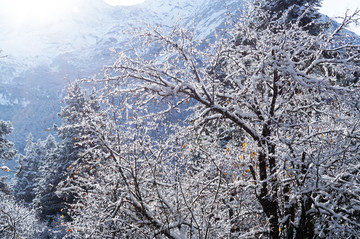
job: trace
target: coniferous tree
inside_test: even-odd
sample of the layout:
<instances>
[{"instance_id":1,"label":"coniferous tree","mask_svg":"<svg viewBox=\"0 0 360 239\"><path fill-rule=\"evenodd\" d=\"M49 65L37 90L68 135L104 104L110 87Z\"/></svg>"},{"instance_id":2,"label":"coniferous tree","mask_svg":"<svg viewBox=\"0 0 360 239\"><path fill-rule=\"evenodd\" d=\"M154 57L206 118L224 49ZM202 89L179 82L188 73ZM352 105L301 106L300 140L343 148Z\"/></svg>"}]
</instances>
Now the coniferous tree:
<instances>
[{"instance_id":1,"label":"coniferous tree","mask_svg":"<svg viewBox=\"0 0 360 239\"><path fill-rule=\"evenodd\" d=\"M288 27L289 24L297 22L298 25L303 28L311 34L319 34L324 24L319 22L321 14L317 11L321 5L321 0L266 0L262 0L258 1L261 5L263 10L268 11L270 19L275 20L280 18L284 21L283 27ZM264 21L268 22L269 18ZM284 17L284 13L286 13L286 17Z\"/></svg>"},{"instance_id":2,"label":"coniferous tree","mask_svg":"<svg viewBox=\"0 0 360 239\"><path fill-rule=\"evenodd\" d=\"M43 228L41 224L37 219L35 211L28 208L20 203L16 202L12 195L11 189L5 181L8 177L1 177L0 182L0 238L33 238L37 236L41 233ZM12 132L13 128L10 122L0 121L0 161L3 165L7 160L12 160L16 153L13 142L8 141L4 136ZM10 169L6 166L1 166L1 170L9 172L16 172Z\"/></svg>"},{"instance_id":3,"label":"coniferous tree","mask_svg":"<svg viewBox=\"0 0 360 239\"><path fill-rule=\"evenodd\" d=\"M33 137L31 133L30 133L27 139L27 143L25 149L25 155L20 155L18 160L18 164L20 165L19 171L13 180L13 184L14 184L13 188L14 194L17 200L26 202L28 204L32 204L33 200L35 197L35 189L38 178L39 178L38 169L41 164L41 159L43 152L39 146L39 143L33 142Z\"/></svg>"},{"instance_id":4,"label":"coniferous tree","mask_svg":"<svg viewBox=\"0 0 360 239\"><path fill-rule=\"evenodd\" d=\"M78 159L78 155L81 151L83 147L80 140L87 135L81 124L80 118L75 115L79 113L83 116L86 114L84 103L87 96L81 92L77 85L73 88L69 88L69 94L65 99L66 106L63 108L60 115L63 120L63 124L59 127L55 125L54 127L61 139L61 143L57 143L54 136L50 135L43 141L39 140L33 143L33 137L29 135L25 149L26 155L20 157L19 163L21 168L17 176L14 180L14 185L15 195L18 200L23 200L37 209L38 214L42 220L47 222L49 226L54 226L56 221L58 221L57 217L66 214L66 207L63 203L71 201L71 197L60 197L55 194L59 182L68 176L68 169L71 164ZM98 104L93 103L95 110L98 109Z\"/></svg>"},{"instance_id":5,"label":"coniferous tree","mask_svg":"<svg viewBox=\"0 0 360 239\"><path fill-rule=\"evenodd\" d=\"M34 190L35 194L35 197L33 201L33 204L37 209L41 219L47 221L51 223L56 215L60 214L60 210L63 206L63 200L55 194L56 188L61 179L65 177L66 173L66 169L62 167L63 163L62 161L63 159L54 136L50 135L45 140L41 142L41 145L44 150L44 154L42 155L41 162L38 169L38 177L36 181L36 186Z\"/></svg>"},{"instance_id":6,"label":"coniferous tree","mask_svg":"<svg viewBox=\"0 0 360 239\"><path fill-rule=\"evenodd\" d=\"M10 169L5 165L4 164L8 161L13 159L17 152L16 151L13 143L5 138L5 136L9 134L13 131L13 127L11 123L8 121L4 121L0 120L0 164L5 166L1 166L1 170L4 171L13 171ZM5 182L8 177L4 176L0 176L0 191L8 193L10 192L10 190L7 183Z\"/></svg>"},{"instance_id":7,"label":"coniferous tree","mask_svg":"<svg viewBox=\"0 0 360 239\"><path fill-rule=\"evenodd\" d=\"M8 120L7 122L5 121L0 120L0 161L2 164L7 160L12 160L16 154L16 151L14 147L14 144L5 138L5 136L9 134L13 131L13 127L11 123Z\"/></svg>"},{"instance_id":8,"label":"coniferous tree","mask_svg":"<svg viewBox=\"0 0 360 239\"><path fill-rule=\"evenodd\" d=\"M59 168L59 162L62 158L60 155L54 136L50 135L43 141L39 140L37 142L33 142L33 138L30 133L27 140L27 144L25 150L26 154L20 156L18 163L20 164L20 168L13 181L13 189L15 197L20 201L24 201L30 207L34 207L41 219L49 221L52 216L56 215L61 207L59 204L60 199L54 194L55 190L54 189L61 178L60 175L64 175L66 171L62 168Z\"/></svg>"},{"instance_id":9,"label":"coniferous tree","mask_svg":"<svg viewBox=\"0 0 360 239\"><path fill-rule=\"evenodd\" d=\"M90 113L97 112L100 107L99 102L92 100L94 94L94 90L89 94L81 89L79 84L76 83L71 85L67 88L68 94L64 99L65 106L58 115L62 118L62 123L60 126L54 125L54 128L61 140L53 150L48 151L46 162L41 168L44 176L39 180L40 184L38 190L39 195L36 200L42 207L42 214L47 215L61 214L61 216L70 219L67 215L67 205L74 202L74 195L56 195L56 193L59 182L67 178L76 178L76 174L70 170L75 162L81 165L82 159L80 155L86 147L94 147L95 143L92 139L92 135L86 128L85 120Z\"/></svg>"}]
</instances>

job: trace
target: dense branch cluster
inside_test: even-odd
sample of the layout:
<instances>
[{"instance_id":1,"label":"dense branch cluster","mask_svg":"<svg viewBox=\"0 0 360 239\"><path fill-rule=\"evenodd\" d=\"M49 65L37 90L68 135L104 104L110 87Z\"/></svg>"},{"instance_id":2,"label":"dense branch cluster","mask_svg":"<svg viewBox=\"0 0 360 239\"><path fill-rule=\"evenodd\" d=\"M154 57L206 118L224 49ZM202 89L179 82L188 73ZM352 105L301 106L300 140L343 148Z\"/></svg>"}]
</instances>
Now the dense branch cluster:
<instances>
[{"instance_id":1,"label":"dense branch cluster","mask_svg":"<svg viewBox=\"0 0 360 239\"><path fill-rule=\"evenodd\" d=\"M264 26L263 22L248 24L253 18L247 15L233 29L228 38L219 37L216 42L208 44L205 50L201 50L192 33L178 26L166 34L159 28L154 28L140 35L149 47L160 46L160 50L153 58L120 54L114 65L106 68L104 78L79 81L85 88L90 84L96 89L96 96L92 95L79 124L89 135L80 136L80 145L86 145L78 160L71 167L74 176L65 181L59 193L76 193L76 199L70 211L73 221L67 224L72 236L96 238L123 236L185 238L257 237L261 235L273 238L347 237L356 236L359 231L359 130L359 86L358 81L360 46L347 37L343 24L331 34L325 31L312 35L297 20L284 26L282 18L277 18ZM193 115L184 122L171 116L187 110L193 111ZM101 102L100 112L92 111L90 105L97 101ZM353 16L344 19L349 22Z\"/></svg>"},{"instance_id":2,"label":"dense branch cluster","mask_svg":"<svg viewBox=\"0 0 360 239\"><path fill-rule=\"evenodd\" d=\"M129 55L123 52L116 52L118 57L113 65L104 67L104 77L78 80L69 85L64 107L60 114L64 124L53 127L62 141L58 144L53 136L35 144L29 136L25 156L20 157L21 168L17 173L15 196L38 209L38 213L54 230L48 236L71 238L325 238L356 238L360 230L360 81L360 45L345 28L357 19L358 12L346 16L336 29L325 28L327 24L318 22L316 8L318 1L278 1L257 1L239 16L238 22L208 41L197 41L195 31L189 31L177 25L168 31L158 27L150 27L137 35L145 48L135 50ZM25 227L30 227L33 233L41 233L30 211L16 204L11 196L0 195L5 204L0 204L0 235L31 236ZM2 135L11 132L11 125L0 120L0 158L13 158L16 153ZM278 8L287 5L280 14Z\"/></svg>"}]
</instances>

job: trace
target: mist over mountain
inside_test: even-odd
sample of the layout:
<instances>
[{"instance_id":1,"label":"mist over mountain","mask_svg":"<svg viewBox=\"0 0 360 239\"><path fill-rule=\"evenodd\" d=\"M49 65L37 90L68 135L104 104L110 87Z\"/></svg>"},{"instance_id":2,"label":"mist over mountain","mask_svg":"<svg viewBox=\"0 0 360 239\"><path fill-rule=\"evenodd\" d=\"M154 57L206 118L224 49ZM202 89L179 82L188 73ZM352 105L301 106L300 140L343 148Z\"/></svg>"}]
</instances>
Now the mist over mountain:
<instances>
[{"instance_id":1,"label":"mist over mountain","mask_svg":"<svg viewBox=\"0 0 360 239\"><path fill-rule=\"evenodd\" d=\"M7 57L1 59L0 70L0 102L1 120L12 120L15 130L10 138L17 146L18 150L22 150L25 144L25 138L31 132L35 138L43 138L52 132L53 123L60 123L57 114L60 110L63 89L67 82L80 78L90 77L99 72L104 65L112 64L116 56L110 49L132 50L137 47L140 43L128 40L132 37L129 32L143 28L149 24L153 26L161 26L166 29L170 27L178 21L182 25L189 28L195 27L199 39L204 39L212 35L217 27L222 25L230 14L235 12L242 4L242 0L225 1L221 0L212 1L206 0L201 1L181 0L174 1L168 0L148 0L141 4L133 6L109 6L101 0L81 0L76 2L59 17L41 25L28 25L15 26L1 19L0 24L0 31L4 33L0 38L0 48Z\"/></svg>"},{"instance_id":2,"label":"mist over mountain","mask_svg":"<svg viewBox=\"0 0 360 239\"><path fill-rule=\"evenodd\" d=\"M24 148L26 136L31 132L35 138L44 138L51 132L54 123L59 124L60 120L57 115L60 109L64 94L63 90L67 83L76 79L94 76L96 74L100 74L104 65L112 64L116 57L112 49L124 51L132 51L142 44L133 39L131 33L147 26L160 26L165 29L170 29L176 22L189 29L195 28L197 39L204 39L211 38L216 30L224 26L224 22L228 19L235 21L242 7L246 7L243 0L203 0L199 1L183 0L147 0L143 3L132 6L111 6L100 0L79 0L71 3L70 7L62 11L62 13L45 23L37 25L29 23L21 25L9 22L0 13L0 31L4 34L0 35L0 48L5 58L1 58L0 71L0 104L1 120L12 120L15 130L10 137L20 151ZM330 20L327 16L323 16L324 21ZM337 23L333 22L335 28Z\"/></svg>"},{"instance_id":3,"label":"mist over mountain","mask_svg":"<svg viewBox=\"0 0 360 239\"><path fill-rule=\"evenodd\" d=\"M357 238L359 230L360 202L357 197L360 190L360 38L348 28L359 21L360 11L344 16L339 23L318 12L323 0L290 1L286 0L149 0L133 6L110 6L102 0L0 0L0 139L0 238L234 238L331 238Z\"/></svg>"}]
</instances>

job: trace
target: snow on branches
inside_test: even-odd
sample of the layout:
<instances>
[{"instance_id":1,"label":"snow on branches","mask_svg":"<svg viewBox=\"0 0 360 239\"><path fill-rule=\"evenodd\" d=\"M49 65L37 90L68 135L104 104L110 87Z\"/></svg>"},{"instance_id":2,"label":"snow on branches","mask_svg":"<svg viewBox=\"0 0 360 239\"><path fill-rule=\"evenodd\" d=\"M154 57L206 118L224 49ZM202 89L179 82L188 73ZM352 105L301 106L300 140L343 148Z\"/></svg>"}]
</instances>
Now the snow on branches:
<instances>
[{"instance_id":1,"label":"snow on branches","mask_svg":"<svg viewBox=\"0 0 360 239\"><path fill-rule=\"evenodd\" d=\"M78 159L70 168L72 174L59 189L59 194L75 193L76 200L69 212L73 219L68 225L71 236L98 238L113 236L187 238L255 238L261 235L273 238L324 237L355 237L360 229L358 218L360 202L359 153L359 99L360 45L347 36L346 26L354 16L347 17L333 33L324 30L318 34L311 34L295 21L285 24L280 17L265 23L258 17L267 14L256 8L258 16L246 15L228 32L214 42L196 42L193 33L177 26L167 33L159 28L153 28L140 34L146 46L161 49L151 56L142 57L140 53L130 56L118 52L118 59L113 66L106 67L104 79L81 80L75 84L92 84L96 93L84 101L85 112L72 112L79 122L75 127L83 126L90 135L79 135L77 139L84 147ZM193 110L192 116L184 123L172 116L189 108ZM90 110L95 101L100 103L100 111Z\"/></svg>"},{"instance_id":2,"label":"snow on branches","mask_svg":"<svg viewBox=\"0 0 360 239\"><path fill-rule=\"evenodd\" d=\"M42 231L44 225L37 219L35 215L35 211L27 208L19 204L10 196L4 195L0 193L0 236L3 238L33 238L39 236Z\"/></svg>"}]
</instances>

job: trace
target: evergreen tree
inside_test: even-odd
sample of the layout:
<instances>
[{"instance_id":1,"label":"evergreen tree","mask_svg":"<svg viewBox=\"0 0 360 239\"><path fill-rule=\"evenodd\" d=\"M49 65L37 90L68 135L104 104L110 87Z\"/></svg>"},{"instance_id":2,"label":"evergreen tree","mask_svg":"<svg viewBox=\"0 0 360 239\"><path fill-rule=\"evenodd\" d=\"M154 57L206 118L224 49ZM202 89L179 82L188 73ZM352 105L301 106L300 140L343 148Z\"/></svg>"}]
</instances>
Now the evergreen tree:
<instances>
[{"instance_id":1,"label":"evergreen tree","mask_svg":"<svg viewBox=\"0 0 360 239\"><path fill-rule=\"evenodd\" d=\"M80 91L77 84L73 88L69 87L69 94L64 100L66 105L62 110L60 115L63 120L63 124L59 127L55 125L54 128L61 139L61 143L57 143L54 136L50 135L43 141L39 140L34 143L31 133L27 140L27 144L25 149L26 155L20 157L19 162L21 169L14 181L14 187L15 195L18 200L24 200L26 203L35 207L41 219L47 222L49 226L54 226L56 219L60 215L66 215L65 202L71 201L73 197L58 197L55 192L59 182L69 176L68 169L71 164L78 159L78 155L84 147L81 142L83 136L88 136L77 114L81 114L82 117L86 115L87 110L85 104L87 95ZM92 107L98 110L98 104L93 104Z\"/></svg>"},{"instance_id":2,"label":"evergreen tree","mask_svg":"<svg viewBox=\"0 0 360 239\"><path fill-rule=\"evenodd\" d=\"M30 133L28 137L26 146L24 150L26 154L25 155L20 155L18 161L17 161L20 166L19 172L13 180L13 184L14 184L13 188L14 194L17 200L25 202L30 205L35 197L35 189L39 176L38 169L42 162L41 162L43 151L40 146L40 140L38 143L34 143L32 134Z\"/></svg>"},{"instance_id":3,"label":"evergreen tree","mask_svg":"<svg viewBox=\"0 0 360 239\"><path fill-rule=\"evenodd\" d=\"M0 161L2 164L5 163L6 160L12 160L16 154L16 151L14 147L14 144L5 138L5 136L9 134L13 131L13 127L11 123L8 120L7 122L5 121L0 120Z\"/></svg>"},{"instance_id":4,"label":"evergreen tree","mask_svg":"<svg viewBox=\"0 0 360 239\"><path fill-rule=\"evenodd\" d=\"M60 213L60 210L63 206L63 199L58 197L55 193L57 184L65 177L66 173L66 169L62 167L63 163L63 158L59 149L56 141L53 135L49 135L44 141L40 142L41 146L44 150L44 154L41 155L41 163L37 169L38 175L34 189L35 197L33 201L33 205L37 209L41 219L51 223L54 218L54 216Z\"/></svg>"},{"instance_id":5,"label":"evergreen tree","mask_svg":"<svg viewBox=\"0 0 360 239\"><path fill-rule=\"evenodd\" d=\"M85 126L83 120L90 112L100 110L99 102L92 102L89 106L88 103L92 98L94 94L94 89L90 95L87 94L86 90L83 92L79 84L77 82L76 84L72 84L67 88L68 94L64 99L65 107L62 107L61 111L59 115L62 119L62 123L61 126L54 125L54 128L58 135L62 140L60 145L63 156L65 154L68 159L69 166L76 158L83 147L81 143L82 136L88 136L86 130L84 130Z\"/></svg>"},{"instance_id":6,"label":"evergreen tree","mask_svg":"<svg viewBox=\"0 0 360 239\"><path fill-rule=\"evenodd\" d=\"M42 164L39 168L39 177L37 182L35 204L40 210L41 218L47 220L49 224L52 224L60 214L68 219L67 213L67 204L73 202L75 195L70 195L64 196L56 194L56 188L61 181L67 178L77 177L69 170L75 162L82 162L80 155L83 152L85 147L91 147L95 144L91 140L91 134L85 128L84 119L90 112L96 112L99 108L99 102L94 102L88 104L89 100L91 101L93 93L89 95L81 90L79 84L74 84L67 87L68 94L64 99L65 106L58 115L62 118L61 126L54 125L54 128L61 140L61 143L56 143L55 138L50 136L43 142L46 152L43 157Z\"/></svg>"},{"instance_id":7,"label":"evergreen tree","mask_svg":"<svg viewBox=\"0 0 360 239\"><path fill-rule=\"evenodd\" d=\"M13 127L11 123L8 121L4 121L0 120L0 164L3 165L8 161L13 159L17 152L16 151L13 143L5 138L5 136L9 134L13 131ZM0 176L0 191L7 193L11 192L10 191L8 184L4 181L6 181L8 177L4 176ZM6 172L13 171L10 169L6 166L1 166L0 170L4 171L8 171Z\"/></svg>"},{"instance_id":8,"label":"evergreen tree","mask_svg":"<svg viewBox=\"0 0 360 239\"><path fill-rule=\"evenodd\" d=\"M12 193L6 181L7 177L1 177L0 180L0 238L35 238L42 232L43 228L41 224L37 219L36 214L34 210L29 209L20 203L16 202L14 198L10 194ZM13 142L8 141L4 136L12 132L13 128L10 122L0 121L0 161L3 165L7 160L12 160L16 153ZM14 171L10 169L6 166L1 166L0 169L7 172Z\"/></svg>"},{"instance_id":9,"label":"evergreen tree","mask_svg":"<svg viewBox=\"0 0 360 239\"><path fill-rule=\"evenodd\" d=\"M265 20L267 23L270 20L276 20L281 18L284 22L283 27L289 27L289 24L297 22L298 25L303 28L311 34L319 34L323 25L319 21L321 16L317 9L321 6L321 0L261 0L257 2L259 2L263 10L268 11L270 17ZM284 18L284 13L287 15Z\"/></svg>"},{"instance_id":10,"label":"evergreen tree","mask_svg":"<svg viewBox=\"0 0 360 239\"><path fill-rule=\"evenodd\" d=\"M50 134L45 140L39 140L34 143L31 133L27 140L27 144L25 149L26 155L20 157L19 162L21 168L13 180L13 190L17 201L22 202L24 201L29 208L33 208L33 211L39 218L43 222L44 230L41 238L55 238L55 231L63 231L60 224L55 222L61 220L56 218L60 216L64 200L55 195L56 187L60 180L64 178L66 174L66 169L62 168L63 163L61 162L63 158L61 154L54 136Z\"/></svg>"}]
</instances>

